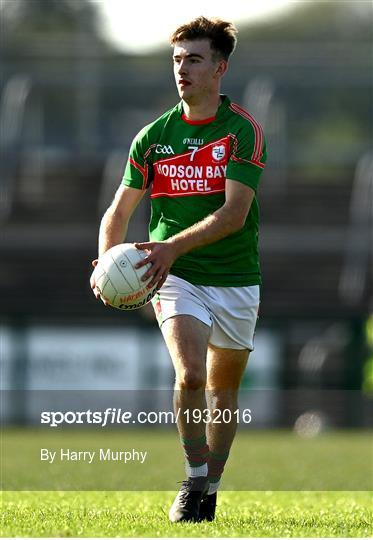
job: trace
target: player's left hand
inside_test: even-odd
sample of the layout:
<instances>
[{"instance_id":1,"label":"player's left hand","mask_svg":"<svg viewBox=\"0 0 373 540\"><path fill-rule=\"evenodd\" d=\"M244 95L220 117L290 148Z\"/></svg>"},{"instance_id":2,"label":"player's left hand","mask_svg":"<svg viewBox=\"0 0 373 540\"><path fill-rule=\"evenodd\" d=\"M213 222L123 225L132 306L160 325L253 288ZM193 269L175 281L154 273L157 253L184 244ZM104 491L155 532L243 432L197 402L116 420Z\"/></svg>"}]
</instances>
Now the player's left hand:
<instances>
[{"instance_id":1,"label":"player's left hand","mask_svg":"<svg viewBox=\"0 0 373 540\"><path fill-rule=\"evenodd\" d=\"M136 243L134 244L137 249L146 251L147 255L143 260L136 264L136 268L140 268L149 263L151 264L151 268L146 272L142 278L143 282L152 276L152 279L148 286L150 288L156 284L157 284L157 290L161 288L166 279L170 269L177 256L174 246L167 242L145 242L143 243Z\"/></svg>"}]
</instances>

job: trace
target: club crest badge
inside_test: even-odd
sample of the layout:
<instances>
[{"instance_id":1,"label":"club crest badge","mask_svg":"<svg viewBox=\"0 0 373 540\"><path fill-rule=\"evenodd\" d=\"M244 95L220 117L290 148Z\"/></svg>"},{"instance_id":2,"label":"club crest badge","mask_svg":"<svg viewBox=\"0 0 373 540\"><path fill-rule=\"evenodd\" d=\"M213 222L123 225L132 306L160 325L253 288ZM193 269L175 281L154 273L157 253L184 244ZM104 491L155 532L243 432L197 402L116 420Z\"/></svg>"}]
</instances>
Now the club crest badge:
<instances>
[{"instance_id":1,"label":"club crest badge","mask_svg":"<svg viewBox=\"0 0 373 540\"><path fill-rule=\"evenodd\" d=\"M223 145L217 145L212 148L212 157L217 161L219 161L223 159L225 155L225 146Z\"/></svg>"}]
</instances>

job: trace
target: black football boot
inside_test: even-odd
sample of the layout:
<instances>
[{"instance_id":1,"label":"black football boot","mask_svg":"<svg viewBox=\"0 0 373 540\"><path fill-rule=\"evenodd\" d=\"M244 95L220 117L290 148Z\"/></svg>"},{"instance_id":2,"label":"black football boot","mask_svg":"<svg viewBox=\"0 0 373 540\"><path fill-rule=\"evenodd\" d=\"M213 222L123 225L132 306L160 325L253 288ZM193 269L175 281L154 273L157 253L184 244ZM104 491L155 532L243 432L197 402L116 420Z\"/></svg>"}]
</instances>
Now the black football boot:
<instances>
[{"instance_id":1,"label":"black football boot","mask_svg":"<svg viewBox=\"0 0 373 540\"><path fill-rule=\"evenodd\" d=\"M169 511L169 517L171 521L175 523L177 522L190 521L195 522L199 520L199 515L201 500L208 492L209 484L207 477L192 477L181 483L181 487Z\"/></svg>"}]
</instances>

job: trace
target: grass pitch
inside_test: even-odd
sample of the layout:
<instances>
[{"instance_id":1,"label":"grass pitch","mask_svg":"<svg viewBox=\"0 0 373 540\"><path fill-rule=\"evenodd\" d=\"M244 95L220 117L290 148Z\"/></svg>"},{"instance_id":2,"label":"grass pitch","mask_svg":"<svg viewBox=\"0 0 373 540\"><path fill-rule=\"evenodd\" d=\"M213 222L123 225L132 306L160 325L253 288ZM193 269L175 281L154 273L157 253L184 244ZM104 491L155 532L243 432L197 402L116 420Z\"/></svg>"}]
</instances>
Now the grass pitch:
<instances>
[{"instance_id":1,"label":"grass pitch","mask_svg":"<svg viewBox=\"0 0 373 540\"><path fill-rule=\"evenodd\" d=\"M184 477L183 455L176 429L93 430L89 429L68 429L58 430L34 428L16 429L2 429L2 489L9 491L171 491L177 488L176 482ZM302 439L291 431L258 431L246 429L238 431L225 469L222 489L231 491L370 491L372 487L373 444L372 433L368 431L339 431L327 432L313 439ZM94 460L92 465L85 461L61 461L58 457L60 449L85 450L96 451L96 457L100 448L113 450L134 449L147 452L148 456L144 463ZM41 447L58 452L54 464L40 459Z\"/></svg>"},{"instance_id":2,"label":"grass pitch","mask_svg":"<svg viewBox=\"0 0 373 540\"><path fill-rule=\"evenodd\" d=\"M3 429L2 434L2 536L11 537L319 537L372 537L372 438L370 432L330 432L311 440L302 440L292 432L257 432L249 430L238 433L225 471L222 488L229 490L219 492L216 522L193 524L170 524L167 513L176 493L178 480L183 478L183 458L176 432L169 430L114 431L66 430L53 432L37 429ZM150 456L145 464L101 463L66 463L49 464L40 461L40 447L57 449L63 446L81 450L101 447L146 449Z\"/></svg>"},{"instance_id":3,"label":"grass pitch","mask_svg":"<svg viewBox=\"0 0 373 540\"><path fill-rule=\"evenodd\" d=\"M165 492L3 492L3 518L2 536L75 537L239 537L367 537L372 536L371 495L367 492L219 492L216 522L199 524L171 524L166 516L175 493Z\"/></svg>"}]
</instances>

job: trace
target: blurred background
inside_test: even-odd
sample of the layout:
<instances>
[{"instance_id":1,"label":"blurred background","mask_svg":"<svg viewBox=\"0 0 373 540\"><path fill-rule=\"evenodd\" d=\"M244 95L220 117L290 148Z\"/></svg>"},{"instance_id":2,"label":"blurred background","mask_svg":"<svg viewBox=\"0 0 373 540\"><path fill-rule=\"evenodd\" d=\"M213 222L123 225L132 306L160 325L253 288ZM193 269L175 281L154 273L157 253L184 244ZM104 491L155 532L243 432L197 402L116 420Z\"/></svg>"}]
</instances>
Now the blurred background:
<instances>
[{"instance_id":1,"label":"blurred background","mask_svg":"<svg viewBox=\"0 0 373 540\"><path fill-rule=\"evenodd\" d=\"M175 14L171 6L140 3L132 8L114 0L1 0L0 146L1 150L0 327L2 388L24 390L76 389L171 388L174 379L171 364L149 306L134 313L122 313L96 302L88 286L92 259L96 258L98 229L101 217L120 182L130 143L138 130L178 102L167 37L176 25L200 14L232 18L239 29L239 40L222 91L247 109L262 123L268 142L269 161L260 186L261 221L262 301L255 348L243 380L243 390L268 389L268 394L258 394L255 421L258 427L291 427L308 437L330 427L368 427L373 387L373 289L372 285L373 205L373 75L372 45L373 13L370 1L261 2L262 12L256 13L258 2L233 2L223 10L218 1ZM136 210L127 240L147 240L148 199ZM4 407L2 418L12 422L32 421L27 401L17 400L17 406Z\"/></svg>"}]
</instances>

